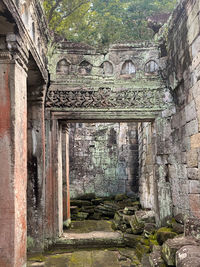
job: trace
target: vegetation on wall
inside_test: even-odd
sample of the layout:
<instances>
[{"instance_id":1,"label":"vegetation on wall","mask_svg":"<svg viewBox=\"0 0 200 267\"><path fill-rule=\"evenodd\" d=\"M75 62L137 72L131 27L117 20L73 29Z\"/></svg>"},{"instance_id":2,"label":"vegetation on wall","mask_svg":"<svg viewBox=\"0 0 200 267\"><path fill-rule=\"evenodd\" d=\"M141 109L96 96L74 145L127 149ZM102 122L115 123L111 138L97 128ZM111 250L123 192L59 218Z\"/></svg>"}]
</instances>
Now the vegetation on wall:
<instances>
[{"instance_id":1,"label":"vegetation on wall","mask_svg":"<svg viewBox=\"0 0 200 267\"><path fill-rule=\"evenodd\" d=\"M97 46L105 46L111 43L123 41L148 40L152 37L153 34L152 30L147 27L147 18L153 14L170 12L175 7L176 0L45 0L44 5L48 21L51 29L68 40L82 42Z\"/></svg>"}]
</instances>

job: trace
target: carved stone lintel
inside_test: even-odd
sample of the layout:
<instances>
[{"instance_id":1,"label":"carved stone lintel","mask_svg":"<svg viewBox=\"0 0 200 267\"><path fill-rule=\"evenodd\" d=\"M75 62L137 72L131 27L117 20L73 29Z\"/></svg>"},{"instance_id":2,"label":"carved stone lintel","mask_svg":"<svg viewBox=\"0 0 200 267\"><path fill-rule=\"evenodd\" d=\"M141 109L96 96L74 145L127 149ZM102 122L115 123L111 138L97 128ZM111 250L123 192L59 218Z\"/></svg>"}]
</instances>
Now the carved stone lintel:
<instances>
[{"instance_id":1,"label":"carved stone lintel","mask_svg":"<svg viewBox=\"0 0 200 267\"><path fill-rule=\"evenodd\" d=\"M112 91L112 88L99 88L99 91L71 91L57 90L53 91L51 90L47 93L46 102L46 108L63 108L74 109L78 108L89 109L104 109L115 108L117 109L126 108L133 109L131 108L156 109L164 108L165 104L163 98L163 88L150 89L144 88L136 90L125 90L118 92Z\"/></svg>"}]
</instances>

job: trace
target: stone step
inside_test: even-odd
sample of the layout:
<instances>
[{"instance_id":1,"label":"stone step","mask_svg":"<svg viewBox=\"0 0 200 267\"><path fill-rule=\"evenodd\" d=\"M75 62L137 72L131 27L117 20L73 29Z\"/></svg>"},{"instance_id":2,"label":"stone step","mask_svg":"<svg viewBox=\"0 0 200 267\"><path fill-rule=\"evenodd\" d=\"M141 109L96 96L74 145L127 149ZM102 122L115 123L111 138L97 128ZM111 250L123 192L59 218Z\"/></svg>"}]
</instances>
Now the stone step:
<instances>
[{"instance_id":1,"label":"stone step","mask_svg":"<svg viewBox=\"0 0 200 267\"><path fill-rule=\"evenodd\" d=\"M125 247L125 245L122 234L117 232L116 232L95 231L92 232L86 233L64 233L63 236L58 239L57 240L55 246L57 248L64 248L68 249L73 248L98 248L119 247Z\"/></svg>"}]
</instances>

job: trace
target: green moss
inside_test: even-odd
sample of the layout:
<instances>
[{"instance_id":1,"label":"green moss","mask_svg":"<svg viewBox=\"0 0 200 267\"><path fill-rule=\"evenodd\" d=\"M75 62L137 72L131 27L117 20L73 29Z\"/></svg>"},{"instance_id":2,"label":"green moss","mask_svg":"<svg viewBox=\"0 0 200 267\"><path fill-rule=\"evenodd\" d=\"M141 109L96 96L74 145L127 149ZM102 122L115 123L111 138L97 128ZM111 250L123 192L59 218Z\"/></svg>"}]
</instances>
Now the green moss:
<instances>
[{"instance_id":1,"label":"green moss","mask_svg":"<svg viewBox=\"0 0 200 267\"><path fill-rule=\"evenodd\" d=\"M147 246L149 246L149 239L141 238L140 242L142 243L140 244L143 244Z\"/></svg>"},{"instance_id":2,"label":"green moss","mask_svg":"<svg viewBox=\"0 0 200 267\"><path fill-rule=\"evenodd\" d=\"M174 232L172 228L163 227L159 229L158 230L156 234L156 236L158 238L156 238L159 244L162 245L166 240L171 239L172 239L177 236L177 233Z\"/></svg>"},{"instance_id":3,"label":"green moss","mask_svg":"<svg viewBox=\"0 0 200 267\"><path fill-rule=\"evenodd\" d=\"M161 227L163 228L159 228L157 232L157 233L162 232L173 232L173 229L168 227Z\"/></svg>"},{"instance_id":4,"label":"green moss","mask_svg":"<svg viewBox=\"0 0 200 267\"><path fill-rule=\"evenodd\" d=\"M30 261L42 262L46 260L46 257L44 255L40 254L39 255L29 256L28 259Z\"/></svg>"},{"instance_id":5,"label":"green moss","mask_svg":"<svg viewBox=\"0 0 200 267\"><path fill-rule=\"evenodd\" d=\"M69 260L69 266L79 266L81 265L82 267L82 263L84 266L84 262L88 261L87 262L88 266L92 266L92 261L91 257L90 257L87 255L86 254L84 251L82 252L79 251L79 252L76 253L76 252L72 254Z\"/></svg>"},{"instance_id":6,"label":"green moss","mask_svg":"<svg viewBox=\"0 0 200 267\"><path fill-rule=\"evenodd\" d=\"M150 252L150 247L145 245L139 244L137 244L135 252L136 252L136 256L137 256L140 261L145 253L146 254Z\"/></svg>"},{"instance_id":7,"label":"green moss","mask_svg":"<svg viewBox=\"0 0 200 267\"><path fill-rule=\"evenodd\" d=\"M151 245L155 245L158 246L159 245L157 241L158 240L151 240L153 239L149 240L149 242Z\"/></svg>"},{"instance_id":8,"label":"green moss","mask_svg":"<svg viewBox=\"0 0 200 267\"><path fill-rule=\"evenodd\" d=\"M156 240L157 238L157 233L156 233L149 235L149 240Z\"/></svg>"},{"instance_id":9,"label":"green moss","mask_svg":"<svg viewBox=\"0 0 200 267\"><path fill-rule=\"evenodd\" d=\"M134 266L141 266L141 264L139 260L137 259L136 259L131 262L133 265Z\"/></svg>"}]
</instances>

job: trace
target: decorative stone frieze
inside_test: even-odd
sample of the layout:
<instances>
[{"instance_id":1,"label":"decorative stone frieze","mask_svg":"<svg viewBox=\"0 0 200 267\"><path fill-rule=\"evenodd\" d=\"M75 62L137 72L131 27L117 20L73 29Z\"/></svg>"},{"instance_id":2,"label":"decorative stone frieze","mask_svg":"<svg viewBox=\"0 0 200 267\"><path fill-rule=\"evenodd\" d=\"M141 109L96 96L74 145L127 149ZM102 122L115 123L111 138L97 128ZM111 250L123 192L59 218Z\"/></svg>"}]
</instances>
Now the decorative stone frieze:
<instances>
[{"instance_id":1,"label":"decorative stone frieze","mask_svg":"<svg viewBox=\"0 0 200 267\"><path fill-rule=\"evenodd\" d=\"M127 90L123 90L118 92L114 91L110 88L99 88L99 90L97 91L88 90L84 91L66 91L62 90L48 91L46 101L46 107L51 108L67 108L74 109L78 108L89 109L107 109L111 108L118 109L134 109L138 108L143 109L151 109L158 110L163 108L165 104L163 101L163 94L162 89L149 89Z\"/></svg>"}]
</instances>

